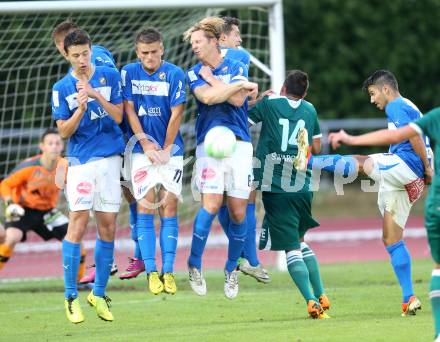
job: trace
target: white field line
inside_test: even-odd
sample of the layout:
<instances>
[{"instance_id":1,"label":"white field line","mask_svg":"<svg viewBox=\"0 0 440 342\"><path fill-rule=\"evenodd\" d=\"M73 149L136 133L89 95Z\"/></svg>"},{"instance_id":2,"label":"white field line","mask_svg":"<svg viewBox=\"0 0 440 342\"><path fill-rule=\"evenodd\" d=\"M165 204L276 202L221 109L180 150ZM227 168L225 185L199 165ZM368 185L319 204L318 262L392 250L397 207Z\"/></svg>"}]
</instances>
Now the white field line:
<instances>
[{"instance_id":1,"label":"white field line","mask_svg":"<svg viewBox=\"0 0 440 342\"><path fill-rule=\"evenodd\" d=\"M324 232L316 232L310 231L306 238L307 242L347 241L360 241L380 239L383 232L379 229L364 229L362 230L345 230ZM61 250L61 243L57 241L51 241L49 242L34 242L18 244L14 250L18 253L38 253ZM209 236L207 243L207 247L218 247L227 246L228 241L225 235L217 233ZM404 229L404 236L407 238L420 238L426 236L426 230L422 227L412 227ZM131 252L133 248L133 241L129 238L121 238L116 240L115 245L115 250ZM192 235L179 236L178 249L190 248ZM95 240L85 240L83 243L86 249L93 249L95 244Z\"/></svg>"}]
</instances>

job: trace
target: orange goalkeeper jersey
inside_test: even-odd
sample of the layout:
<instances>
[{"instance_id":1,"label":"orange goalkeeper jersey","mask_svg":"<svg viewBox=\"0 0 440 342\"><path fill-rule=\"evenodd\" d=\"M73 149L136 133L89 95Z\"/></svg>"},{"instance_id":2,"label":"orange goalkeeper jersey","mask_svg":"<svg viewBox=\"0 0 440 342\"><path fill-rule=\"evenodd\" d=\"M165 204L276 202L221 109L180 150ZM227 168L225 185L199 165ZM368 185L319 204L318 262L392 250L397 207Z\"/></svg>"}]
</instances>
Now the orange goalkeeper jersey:
<instances>
[{"instance_id":1,"label":"orange goalkeeper jersey","mask_svg":"<svg viewBox=\"0 0 440 342\"><path fill-rule=\"evenodd\" d=\"M50 171L43 167L40 160L41 154L25 160L19 164L12 170L11 174L0 183L0 193L3 198L11 197L13 202L32 209L45 211L56 207L59 197L60 190L55 183L55 176L56 168Z\"/></svg>"}]
</instances>

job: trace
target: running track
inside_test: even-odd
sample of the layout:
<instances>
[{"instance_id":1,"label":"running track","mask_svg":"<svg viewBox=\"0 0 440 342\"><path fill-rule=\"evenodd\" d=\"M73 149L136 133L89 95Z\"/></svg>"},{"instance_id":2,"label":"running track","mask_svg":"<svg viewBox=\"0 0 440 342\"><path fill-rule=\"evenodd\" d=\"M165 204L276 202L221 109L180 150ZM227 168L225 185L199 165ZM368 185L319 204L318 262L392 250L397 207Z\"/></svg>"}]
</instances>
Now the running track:
<instances>
[{"instance_id":1,"label":"running track","mask_svg":"<svg viewBox=\"0 0 440 342\"><path fill-rule=\"evenodd\" d=\"M379 217L372 219L330 219L320 220L321 227L311 230L306 237L306 241L310 244L321 263L350 262L358 261L385 260L389 258L381 242L381 221ZM32 233L28 235L28 242L17 245L16 252L8 263L0 273L0 280L11 280L15 278L62 277L61 256L61 244L57 241L44 242L37 236ZM208 240L208 246L203 259L203 268L222 269L226 260L227 248L227 241L220 227L214 225ZM409 220L405 232L407 245L413 258L429 258L430 255L422 218L414 217ZM127 266L127 259L132 253L133 244L130 238L129 228L118 229L115 255L116 261L121 271ZM179 238L179 245L176 258L176 271L186 270L186 261L188 256L191 239L191 226L181 227ZM261 251L258 256L265 267L275 267L277 263L277 253L265 251ZM91 231L85 236L85 244L87 251L87 264L93 263L93 249L95 233ZM160 252L157 256L158 266L160 266Z\"/></svg>"}]
</instances>

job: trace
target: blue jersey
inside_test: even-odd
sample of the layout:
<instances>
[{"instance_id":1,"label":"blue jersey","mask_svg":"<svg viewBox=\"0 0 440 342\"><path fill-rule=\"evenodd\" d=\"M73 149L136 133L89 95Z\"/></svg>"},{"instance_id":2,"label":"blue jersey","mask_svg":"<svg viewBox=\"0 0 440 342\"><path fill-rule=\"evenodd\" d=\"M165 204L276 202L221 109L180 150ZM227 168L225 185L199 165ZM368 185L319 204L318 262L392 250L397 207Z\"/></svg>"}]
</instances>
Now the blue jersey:
<instances>
[{"instance_id":1,"label":"blue jersey","mask_svg":"<svg viewBox=\"0 0 440 342\"><path fill-rule=\"evenodd\" d=\"M110 67L116 69L116 64L112 54L111 55L110 51L103 47L99 45L92 45L91 49L92 53L91 59L92 63L96 65L97 66L105 66Z\"/></svg>"},{"instance_id":2,"label":"blue jersey","mask_svg":"<svg viewBox=\"0 0 440 342\"><path fill-rule=\"evenodd\" d=\"M216 126L225 126L232 130L237 137L244 141L251 142L248 126L247 101L242 107L237 107L226 102L212 105L208 105L201 102L196 98L198 113L196 121L196 136L198 145L203 143L206 133L212 128ZM224 58L223 62L216 68L212 72L215 77L227 84L231 84L240 81L247 80L248 73L246 67L241 62L228 58ZM199 74L202 64L198 63L187 71L187 78L191 92L194 93L195 88L208 84Z\"/></svg>"},{"instance_id":3,"label":"blue jersey","mask_svg":"<svg viewBox=\"0 0 440 342\"><path fill-rule=\"evenodd\" d=\"M233 48L221 48L221 55L224 57L240 61L241 62L245 65L247 69L249 69L250 63L250 55L247 51L243 49Z\"/></svg>"},{"instance_id":4,"label":"blue jersey","mask_svg":"<svg viewBox=\"0 0 440 342\"><path fill-rule=\"evenodd\" d=\"M185 102L186 102L185 81L185 76L182 69L170 63L164 61L160 67L151 75L146 72L140 62L128 64L121 69L122 81L122 90L124 100L133 102L135 111L138 115L139 120L145 133L161 147L163 148L170 119L172 114L171 109ZM182 156L184 152L182 136L179 131L174 142L175 147L172 152L172 156ZM143 152L143 148L137 142L132 152ZM130 131L130 136L134 134Z\"/></svg>"},{"instance_id":5,"label":"blue jersey","mask_svg":"<svg viewBox=\"0 0 440 342\"><path fill-rule=\"evenodd\" d=\"M67 153L68 158L75 158L82 164L97 158L103 157L107 157L123 153L125 146L122 132L114 120L96 100L89 97L86 110L75 133L69 139ZM54 120L67 120L71 117L78 107L76 84L79 80L69 73L53 86L52 99L52 115ZM113 104L120 104L122 101L120 76L117 70L106 67L97 66L89 84L107 100Z\"/></svg>"},{"instance_id":6,"label":"blue jersey","mask_svg":"<svg viewBox=\"0 0 440 342\"><path fill-rule=\"evenodd\" d=\"M389 129L396 129L405 126L423 116L415 105L410 100L400 97L386 104L385 110L387 117ZM421 159L414 150L409 140L407 140L400 143L391 145L388 152L398 155L412 170L419 177L424 177L424 166ZM429 147L429 140L425 138L425 144L428 149Z\"/></svg>"}]
</instances>

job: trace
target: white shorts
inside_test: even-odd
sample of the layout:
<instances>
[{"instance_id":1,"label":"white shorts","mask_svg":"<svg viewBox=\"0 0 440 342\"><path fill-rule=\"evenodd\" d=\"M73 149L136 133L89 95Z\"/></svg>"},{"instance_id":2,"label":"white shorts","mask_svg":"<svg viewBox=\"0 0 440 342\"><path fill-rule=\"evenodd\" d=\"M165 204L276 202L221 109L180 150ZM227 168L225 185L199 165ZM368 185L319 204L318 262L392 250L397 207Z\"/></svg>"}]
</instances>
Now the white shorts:
<instances>
[{"instance_id":1,"label":"white shorts","mask_svg":"<svg viewBox=\"0 0 440 342\"><path fill-rule=\"evenodd\" d=\"M251 142L237 141L237 147L231 157L220 159L210 157L205 154L203 143L197 146L196 153L196 166L195 185L200 193L222 194L226 191L228 196L237 198L248 199L250 193L253 180L253 170L252 166L253 156L253 150Z\"/></svg>"},{"instance_id":2,"label":"white shorts","mask_svg":"<svg viewBox=\"0 0 440 342\"><path fill-rule=\"evenodd\" d=\"M133 195L136 200L142 199L147 193L151 189L160 183L167 191L171 192L177 196L179 196L182 190L183 166L183 156L179 156L171 157L167 164L159 165L153 165L149 158L143 153L133 153L131 167L131 180L133 188Z\"/></svg>"},{"instance_id":3,"label":"white shorts","mask_svg":"<svg viewBox=\"0 0 440 342\"><path fill-rule=\"evenodd\" d=\"M68 201L70 211L88 210L92 209L103 212L119 212L121 200L120 172L121 166L121 156L113 156L89 162L85 164L69 166L67 174L66 191L66 197Z\"/></svg>"},{"instance_id":4,"label":"white shorts","mask_svg":"<svg viewBox=\"0 0 440 342\"><path fill-rule=\"evenodd\" d=\"M385 211L390 212L394 220L400 227L404 228L413 204L422 195L424 187L424 180L418 177L400 157L394 154L386 153L373 154L368 156L374 161L373 170L369 176L370 178L379 183L378 202L378 207L383 217Z\"/></svg>"}]
</instances>

